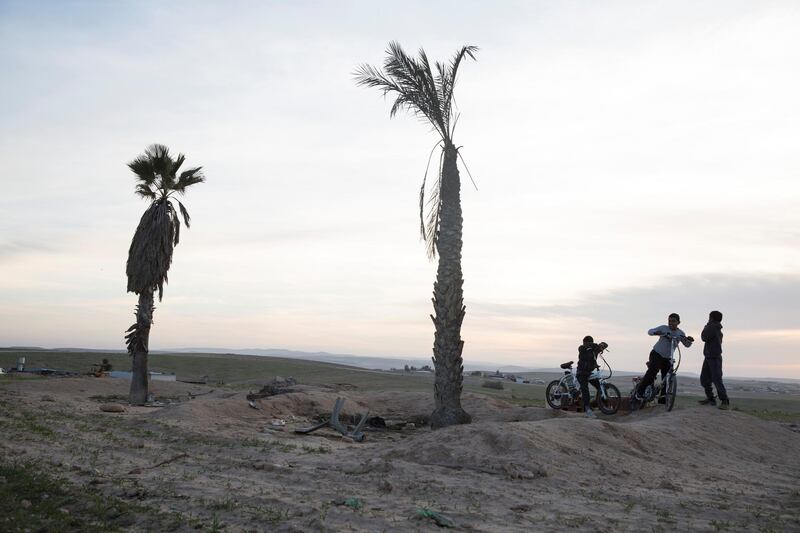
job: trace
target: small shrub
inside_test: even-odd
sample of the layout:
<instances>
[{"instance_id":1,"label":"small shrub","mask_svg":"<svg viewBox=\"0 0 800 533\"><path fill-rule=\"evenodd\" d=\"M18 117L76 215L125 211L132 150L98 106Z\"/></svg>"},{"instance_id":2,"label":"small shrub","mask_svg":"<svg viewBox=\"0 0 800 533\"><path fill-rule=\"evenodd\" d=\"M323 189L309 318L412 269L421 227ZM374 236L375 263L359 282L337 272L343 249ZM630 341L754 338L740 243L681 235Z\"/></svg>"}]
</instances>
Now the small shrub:
<instances>
[{"instance_id":1,"label":"small shrub","mask_svg":"<svg viewBox=\"0 0 800 533\"><path fill-rule=\"evenodd\" d=\"M504 389L503 383L500 381L491 380L487 380L483 382L482 386L486 388L501 390Z\"/></svg>"}]
</instances>

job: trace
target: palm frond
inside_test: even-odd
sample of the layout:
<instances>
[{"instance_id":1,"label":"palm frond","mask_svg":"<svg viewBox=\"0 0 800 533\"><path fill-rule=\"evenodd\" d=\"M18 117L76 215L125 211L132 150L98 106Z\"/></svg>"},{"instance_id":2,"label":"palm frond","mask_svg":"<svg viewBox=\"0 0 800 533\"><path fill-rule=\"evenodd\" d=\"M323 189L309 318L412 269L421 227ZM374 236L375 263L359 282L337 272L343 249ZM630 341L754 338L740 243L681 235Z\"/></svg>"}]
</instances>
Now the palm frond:
<instances>
[{"instance_id":1,"label":"palm frond","mask_svg":"<svg viewBox=\"0 0 800 533\"><path fill-rule=\"evenodd\" d=\"M188 229L190 227L190 223L191 219L187 209L185 207L180 201L176 200L178 204L185 223Z\"/></svg>"},{"instance_id":2,"label":"palm frond","mask_svg":"<svg viewBox=\"0 0 800 533\"><path fill-rule=\"evenodd\" d=\"M180 194L185 194L186 187L199 183L204 182L205 178L201 171L202 167L196 167L183 172L179 176L172 189Z\"/></svg>"},{"instance_id":3,"label":"palm frond","mask_svg":"<svg viewBox=\"0 0 800 533\"><path fill-rule=\"evenodd\" d=\"M170 175L175 176L184 162L185 160L185 154L179 153L178 157L174 160L171 166L171 170Z\"/></svg>"},{"instance_id":4,"label":"palm frond","mask_svg":"<svg viewBox=\"0 0 800 533\"><path fill-rule=\"evenodd\" d=\"M133 237L129 250L126 272L128 279L128 291L138 294L145 290L158 288L160 300L163 296L163 286L168 280L167 273L171 265L174 246L174 237L175 229L174 218L170 215L169 202L162 199L152 203L142 216Z\"/></svg>"},{"instance_id":5,"label":"palm frond","mask_svg":"<svg viewBox=\"0 0 800 533\"><path fill-rule=\"evenodd\" d=\"M476 183L473 177L466 164L465 160L461 154L457 149L457 155L458 157L461 161L464 166L465 169L476 191L478 191L478 188Z\"/></svg>"},{"instance_id":6,"label":"palm frond","mask_svg":"<svg viewBox=\"0 0 800 533\"><path fill-rule=\"evenodd\" d=\"M151 190L149 186L143 183L140 183L136 186L135 193L143 198L148 199L156 199L156 194Z\"/></svg>"},{"instance_id":7,"label":"palm frond","mask_svg":"<svg viewBox=\"0 0 800 533\"><path fill-rule=\"evenodd\" d=\"M454 56L450 63L449 67L442 69L447 74L443 77L442 84L442 99L446 106L446 113L449 125L450 116L454 97L454 89L457 77L458 69L465 56L475 60L475 54L478 50L478 46L464 45Z\"/></svg>"},{"instance_id":8,"label":"palm frond","mask_svg":"<svg viewBox=\"0 0 800 533\"><path fill-rule=\"evenodd\" d=\"M437 142L432 149L427 160L426 168L420 190L419 201L420 233L421 238L424 242L427 241L424 217L425 194L427 178L430 167L430 162L436 148L441 146L441 142Z\"/></svg>"},{"instance_id":9,"label":"palm frond","mask_svg":"<svg viewBox=\"0 0 800 533\"><path fill-rule=\"evenodd\" d=\"M164 189L170 189L171 177L173 162L168 149L165 145L157 144L152 144L145 151L145 155L149 160L156 177L161 179L161 183L159 184L159 188Z\"/></svg>"},{"instance_id":10,"label":"palm frond","mask_svg":"<svg viewBox=\"0 0 800 533\"><path fill-rule=\"evenodd\" d=\"M427 255L430 260L435 259L437 251L442 202L441 199L442 174L444 159L444 150L441 151L436 181L428 194L428 210L425 242Z\"/></svg>"},{"instance_id":11,"label":"palm frond","mask_svg":"<svg viewBox=\"0 0 800 533\"><path fill-rule=\"evenodd\" d=\"M179 244L181 224L180 223L180 219L175 211L174 207L170 202L170 211L171 211L170 215L174 225L173 247Z\"/></svg>"},{"instance_id":12,"label":"palm frond","mask_svg":"<svg viewBox=\"0 0 800 533\"><path fill-rule=\"evenodd\" d=\"M145 155L141 155L126 165L133 171L137 178L139 180L145 185L149 186L154 184L156 177L151 160Z\"/></svg>"},{"instance_id":13,"label":"palm frond","mask_svg":"<svg viewBox=\"0 0 800 533\"><path fill-rule=\"evenodd\" d=\"M441 113L435 81L426 54L421 49L419 61L409 56L396 41L391 41L388 46L386 59L382 70L366 64L359 66L354 74L357 85L378 88L382 91L384 96L391 93L395 98L390 111L391 118L401 109L406 109L430 122L439 135L445 138L447 130Z\"/></svg>"}]
</instances>

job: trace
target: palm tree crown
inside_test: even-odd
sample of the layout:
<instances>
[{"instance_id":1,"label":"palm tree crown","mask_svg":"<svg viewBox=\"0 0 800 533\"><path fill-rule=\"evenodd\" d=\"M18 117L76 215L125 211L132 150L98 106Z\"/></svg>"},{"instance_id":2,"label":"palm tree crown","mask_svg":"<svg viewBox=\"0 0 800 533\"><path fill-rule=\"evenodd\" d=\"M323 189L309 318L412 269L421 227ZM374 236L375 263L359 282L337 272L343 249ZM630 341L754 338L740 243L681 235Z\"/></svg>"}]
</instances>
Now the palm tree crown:
<instances>
[{"instance_id":1,"label":"palm tree crown","mask_svg":"<svg viewBox=\"0 0 800 533\"><path fill-rule=\"evenodd\" d=\"M152 202L142 217L131 242L127 264L128 292L140 293L158 287L160 301L163 296L163 284L168 281L168 271L170 267L174 248L179 243L180 231L180 222L178 214L172 203L173 198L177 203L186 226L190 226L190 216L184 205L173 196L177 193L183 195L188 187L205 180L200 167L191 168L178 174L186 156L180 153L174 160L166 146L155 144L148 147L144 153L129 163L128 167L133 171L137 179L136 194Z\"/></svg>"},{"instance_id":2,"label":"palm tree crown","mask_svg":"<svg viewBox=\"0 0 800 533\"><path fill-rule=\"evenodd\" d=\"M378 88L386 95L391 94L396 98L389 113L392 118L400 109L407 109L430 123L441 138L443 153L445 148L454 149L453 136L458 119L458 113L453 117L454 91L459 66L465 57L475 59L476 46L464 46L457 52L449 63L435 62L433 69L424 50L420 49L418 59L410 56L394 41L389 43L383 70L364 63L354 73L357 85ZM428 246L428 255L432 260L436 255L441 208L440 199L443 157L440 157L439 170L436 183L430 193L428 203L430 207L427 226L424 217L426 174L420 192L420 228L421 236Z\"/></svg>"}]
</instances>

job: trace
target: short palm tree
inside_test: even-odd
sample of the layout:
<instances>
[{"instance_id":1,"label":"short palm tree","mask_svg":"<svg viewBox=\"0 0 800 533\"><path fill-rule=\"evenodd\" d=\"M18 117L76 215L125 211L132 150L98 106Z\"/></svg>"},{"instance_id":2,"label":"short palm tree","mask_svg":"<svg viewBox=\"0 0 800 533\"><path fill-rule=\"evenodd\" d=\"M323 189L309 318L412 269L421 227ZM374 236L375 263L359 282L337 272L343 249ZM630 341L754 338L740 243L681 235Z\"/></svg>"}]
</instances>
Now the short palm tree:
<instances>
[{"instance_id":1,"label":"short palm tree","mask_svg":"<svg viewBox=\"0 0 800 533\"><path fill-rule=\"evenodd\" d=\"M149 336L154 310L154 291L158 290L160 302L163 296L163 286L167 281L174 248L179 243L180 231L179 215L171 201L176 201L186 226L190 226L190 216L183 204L174 197L175 193L183 195L188 187L204 181L200 166L178 173L185 159L183 153L173 159L166 146L155 144L148 147L144 153L127 164L137 178L136 194L151 202L141 219L131 242L126 269L128 280L127 291L138 294L138 303L135 314L136 322L126 332L127 349L132 358L132 378L130 392L130 404L141 405L145 403L148 395L148 354Z\"/></svg>"},{"instance_id":2,"label":"short palm tree","mask_svg":"<svg viewBox=\"0 0 800 533\"><path fill-rule=\"evenodd\" d=\"M465 313L463 301L463 276L461 266L462 234L463 223L460 196L460 178L457 163L458 149L452 140L458 116L453 114L453 93L459 66L465 57L473 58L477 48L473 46L463 46L449 63L436 62L433 69L423 49L416 58L408 56L398 43L390 42L383 70L367 65L360 66L355 73L356 83L361 86L374 87L395 98L389 116L393 116L401 109L407 109L431 124L440 138L441 154L437 179L429 194L427 220L424 212L426 183L424 178L420 194L420 230L422 238L426 243L429 258L433 260L438 252L439 260L433 298L435 334L432 359L435 367L435 409L431 416L431 426L435 428L471 422L471 417L461 406L463 371L461 328Z\"/></svg>"}]
</instances>

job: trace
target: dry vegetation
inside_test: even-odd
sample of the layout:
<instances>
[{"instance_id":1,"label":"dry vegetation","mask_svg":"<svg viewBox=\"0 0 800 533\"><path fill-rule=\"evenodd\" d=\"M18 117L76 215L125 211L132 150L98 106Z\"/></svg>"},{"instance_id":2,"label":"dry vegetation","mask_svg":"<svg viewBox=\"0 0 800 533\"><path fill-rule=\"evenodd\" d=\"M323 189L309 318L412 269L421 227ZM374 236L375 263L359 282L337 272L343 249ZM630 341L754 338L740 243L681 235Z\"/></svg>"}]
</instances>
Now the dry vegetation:
<instances>
[{"instance_id":1,"label":"dry vegetation","mask_svg":"<svg viewBox=\"0 0 800 533\"><path fill-rule=\"evenodd\" d=\"M438 530L438 523L475 531L627 531L800 531L800 444L795 407L798 398L741 400L772 402L783 421L764 420L744 413L685 407L668 414L656 410L595 420L527 405L526 390L541 393L541 387L508 383L502 392L481 388L482 379L471 381L464 402L476 423L432 432L422 424L432 409L429 376L369 372L304 361L212 356L154 356L152 368L225 376L224 386L153 382L152 389L162 406L131 408L120 414L100 412L101 404L125 400L127 381L92 377L20 379L7 376L0 379L0 506L0 530L45 530L90 531L134 530L147 531L383 531ZM353 416L368 409L399 429L368 432L365 443L348 442L328 428L305 436L292 434L292 428L307 426L328 414L338 396L346 398L345 413ZM296 391L255 401L260 409L252 409L244 397L276 374L295 376L299 382ZM78 371L99 360L98 354L50 354L49 367L68 360ZM0 366L9 366L11 354L0 355ZM111 362L124 369L126 355ZM284 420L286 426L272 426L274 419Z\"/></svg>"}]
</instances>

